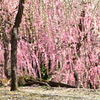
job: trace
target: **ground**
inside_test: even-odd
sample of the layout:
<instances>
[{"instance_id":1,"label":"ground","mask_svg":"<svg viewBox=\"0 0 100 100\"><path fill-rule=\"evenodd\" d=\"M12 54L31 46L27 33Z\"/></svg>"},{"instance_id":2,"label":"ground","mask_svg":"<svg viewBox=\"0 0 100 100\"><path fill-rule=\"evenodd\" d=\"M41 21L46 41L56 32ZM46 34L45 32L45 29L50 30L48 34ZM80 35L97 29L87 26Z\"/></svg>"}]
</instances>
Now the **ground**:
<instances>
[{"instance_id":1,"label":"ground","mask_svg":"<svg viewBox=\"0 0 100 100\"><path fill-rule=\"evenodd\" d=\"M84 89L80 88L82 89L76 88L65 88L57 87L53 88L55 87L38 86L28 86L26 87L19 87L17 91L12 92L10 91L10 87L0 87L0 100L100 100L100 89L96 90L92 89Z\"/></svg>"}]
</instances>

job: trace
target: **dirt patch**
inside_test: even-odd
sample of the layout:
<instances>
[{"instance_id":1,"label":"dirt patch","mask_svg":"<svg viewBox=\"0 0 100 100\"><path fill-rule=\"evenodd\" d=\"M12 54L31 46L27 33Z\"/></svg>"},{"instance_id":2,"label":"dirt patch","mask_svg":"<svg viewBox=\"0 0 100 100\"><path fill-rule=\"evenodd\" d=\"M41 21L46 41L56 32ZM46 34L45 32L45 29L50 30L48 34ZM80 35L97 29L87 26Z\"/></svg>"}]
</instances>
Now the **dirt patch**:
<instances>
[{"instance_id":1,"label":"dirt patch","mask_svg":"<svg viewBox=\"0 0 100 100\"><path fill-rule=\"evenodd\" d=\"M40 86L36 87L19 87L19 90L17 91L12 92L10 91L10 87L0 87L0 100L100 100L100 90L88 89L84 89L74 88L76 89L70 88L65 88L57 87L55 88L43 86Z\"/></svg>"}]
</instances>

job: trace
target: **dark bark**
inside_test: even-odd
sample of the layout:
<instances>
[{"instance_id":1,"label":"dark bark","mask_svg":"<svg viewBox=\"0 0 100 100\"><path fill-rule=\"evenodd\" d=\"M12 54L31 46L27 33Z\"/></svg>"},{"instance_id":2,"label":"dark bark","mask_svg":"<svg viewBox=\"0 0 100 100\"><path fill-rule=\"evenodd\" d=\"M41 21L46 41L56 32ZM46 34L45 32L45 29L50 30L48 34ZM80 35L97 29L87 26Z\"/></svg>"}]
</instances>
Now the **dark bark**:
<instances>
[{"instance_id":1,"label":"dark bark","mask_svg":"<svg viewBox=\"0 0 100 100\"><path fill-rule=\"evenodd\" d=\"M79 26L79 30L82 32L83 31L85 31L84 22L85 13L84 9L81 13L81 17L83 18L80 18Z\"/></svg>"},{"instance_id":2,"label":"dark bark","mask_svg":"<svg viewBox=\"0 0 100 100\"><path fill-rule=\"evenodd\" d=\"M9 40L6 33L4 35L3 33L3 38L4 52L4 71L5 75L9 80L11 77L10 63L9 65L10 62L9 59L10 61L9 54L10 56L9 45Z\"/></svg>"},{"instance_id":3,"label":"dark bark","mask_svg":"<svg viewBox=\"0 0 100 100\"><path fill-rule=\"evenodd\" d=\"M17 37L18 33L18 28L14 27L12 31L11 38L11 91L16 90L17 90L17 39L18 35Z\"/></svg>"},{"instance_id":4,"label":"dark bark","mask_svg":"<svg viewBox=\"0 0 100 100\"><path fill-rule=\"evenodd\" d=\"M78 26L79 28L79 34L78 43L76 45L76 50L78 57L82 56L79 54L81 53L80 49L82 45L81 40L80 32L84 32L85 30L84 24L85 10L84 10L82 11L81 12L81 16L80 14L81 18L78 20L80 21ZM74 73L75 83L76 87L80 87L79 76L77 71L73 68L74 69ZM76 64L76 62L73 58L73 63Z\"/></svg>"},{"instance_id":5,"label":"dark bark","mask_svg":"<svg viewBox=\"0 0 100 100\"><path fill-rule=\"evenodd\" d=\"M73 86L68 84L60 83L51 81L39 80L41 81L37 80L33 80L30 79L26 80L26 84L23 85L28 86L34 86L34 84L37 85L43 86L56 87L61 87L72 88L76 88L76 86Z\"/></svg>"},{"instance_id":6,"label":"dark bark","mask_svg":"<svg viewBox=\"0 0 100 100\"><path fill-rule=\"evenodd\" d=\"M76 87L79 87L79 81L78 74L75 70L74 72L75 84Z\"/></svg>"},{"instance_id":7,"label":"dark bark","mask_svg":"<svg viewBox=\"0 0 100 100\"><path fill-rule=\"evenodd\" d=\"M23 8L24 8L22 4L24 4L24 1L26 0L20 0L19 2L19 6L17 15L16 16L14 25L12 30L11 37L11 91L17 90L18 85L17 82L18 84L17 79L17 47L18 33L18 29L21 22L23 12Z\"/></svg>"},{"instance_id":8,"label":"dark bark","mask_svg":"<svg viewBox=\"0 0 100 100\"><path fill-rule=\"evenodd\" d=\"M10 61L9 57L10 53L9 48L9 41L10 41L7 34L5 29L6 25L6 23L3 19L1 15L0 18L1 23L2 21L1 32L3 33L0 38L2 40L4 49L4 62L3 67L4 65L4 71L5 75L9 80L10 78L10 73L11 75L10 67L9 62L10 64L9 59Z\"/></svg>"}]
</instances>

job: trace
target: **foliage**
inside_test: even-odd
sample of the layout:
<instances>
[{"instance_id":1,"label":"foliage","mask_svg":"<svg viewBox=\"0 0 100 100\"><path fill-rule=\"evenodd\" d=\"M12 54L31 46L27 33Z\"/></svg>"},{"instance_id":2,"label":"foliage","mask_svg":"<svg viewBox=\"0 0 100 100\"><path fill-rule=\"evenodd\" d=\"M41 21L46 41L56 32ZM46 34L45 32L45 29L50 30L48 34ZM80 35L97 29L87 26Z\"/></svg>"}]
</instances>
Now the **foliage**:
<instances>
[{"instance_id":1,"label":"foliage","mask_svg":"<svg viewBox=\"0 0 100 100\"><path fill-rule=\"evenodd\" d=\"M47 70L45 66L43 65L42 64L40 68L41 74L42 79L47 80L48 79Z\"/></svg>"}]
</instances>

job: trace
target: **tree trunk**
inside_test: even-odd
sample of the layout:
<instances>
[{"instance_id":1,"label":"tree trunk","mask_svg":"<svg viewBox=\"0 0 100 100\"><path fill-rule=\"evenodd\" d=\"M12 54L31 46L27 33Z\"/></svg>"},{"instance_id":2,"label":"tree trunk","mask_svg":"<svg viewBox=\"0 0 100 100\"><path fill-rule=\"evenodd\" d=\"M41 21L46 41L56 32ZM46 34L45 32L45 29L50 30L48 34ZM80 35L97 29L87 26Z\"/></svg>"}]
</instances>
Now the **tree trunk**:
<instances>
[{"instance_id":1,"label":"tree trunk","mask_svg":"<svg viewBox=\"0 0 100 100\"><path fill-rule=\"evenodd\" d=\"M60 87L73 88L78 88L75 86L71 85L57 82L52 81L48 81L41 79L43 80L40 80L36 79L38 80L32 79L24 79L25 81L23 82L25 82L24 86L32 86L36 85L34 86L38 85L43 86L56 87Z\"/></svg>"},{"instance_id":2,"label":"tree trunk","mask_svg":"<svg viewBox=\"0 0 100 100\"><path fill-rule=\"evenodd\" d=\"M23 5L25 0L20 0L19 2L19 6L17 15L16 16L14 25L12 30L11 37L11 91L17 90L18 85L17 82L18 84L17 79L17 47L18 33L18 29L21 22L23 11L24 5L23 7L22 3Z\"/></svg>"},{"instance_id":3,"label":"tree trunk","mask_svg":"<svg viewBox=\"0 0 100 100\"><path fill-rule=\"evenodd\" d=\"M1 32L3 33L0 38L1 39L2 39L4 50L4 71L5 75L9 80L10 78L10 76L11 72L9 62L10 64L9 59L10 61L9 54L10 56L9 47L9 41L10 41L8 37L5 29L6 27L6 23L3 19L1 15L0 17L0 22L2 22Z\"/></svg>"},{"instance_id":4,"label":"tree trunk","mask_svg":"<svg viewBox=\"0 0 100 100\"><path fill-rule=\"evenodd\" d=\"M14 28L13 28L11 36L11 91L16 90L17 90L17 39L18 35L17 37L18 33L18 28L16 27Z\"/></svg>"},{"instance_id":5,"label":"tree trunk","mask_svg":"<svg viewBox=\"0 0 100 100\"><path fill-rule=\"evenodd\" d=\"M3 33L3 38L4 52L4 71L5 75L9 80L11 77L11 72L9 62L10 64L9 59L10 61L9 54L10 54L9 51L9 40L6 33L4 35Z\"/></svg>"},{"instance_id":6,"label":"tree trunk","mask_svg":"<svg viewBox=\"0 0 100 100\"><path fill-rule=\"evenodd\" d=\"M82 45L81 41L81 37L80 32L84 32L85 30L84 23L85 11L83 11L85 10L81 11L81 16L80 14L81 17L79 21L80 21L78 26L79 28L79 34L78 43L76 45L76 49L77 55L80 59L81 54L80 56L80 52L81 53L80 49ZM74 73L75 83L76 87L82 87L80 85L78 72L73 68L74 69ZM76 63L74 59L73 60L74 65L76 65Z\"/></svg>"}]
</instances>

